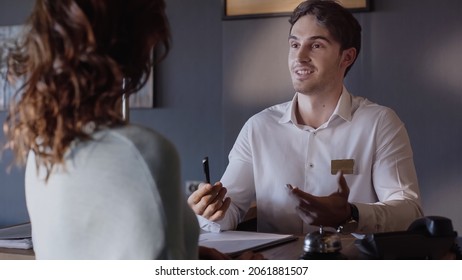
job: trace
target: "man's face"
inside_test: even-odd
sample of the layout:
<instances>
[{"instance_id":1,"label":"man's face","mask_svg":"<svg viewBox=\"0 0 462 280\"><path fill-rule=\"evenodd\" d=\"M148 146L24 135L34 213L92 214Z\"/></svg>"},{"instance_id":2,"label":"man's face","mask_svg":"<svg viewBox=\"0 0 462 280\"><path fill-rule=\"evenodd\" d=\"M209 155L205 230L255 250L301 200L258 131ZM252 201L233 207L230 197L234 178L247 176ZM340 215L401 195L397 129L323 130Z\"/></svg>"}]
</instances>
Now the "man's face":
<instances>
[{"instance_id":1,"label":"man's face","mask_svg":"<svg viewBox=\"0 0 462 280\"><path fill-rule=\"evenodd\" d=\"M288 63L292 81L295 91L310 95L336 89L343 84L343 79L345 70L348 65L345 61L348 57L347 51L340 51L340 45L331 35L328 29L317 23L316 18L312 15L304 15L293 25L289 39L289 48Z\"/></svg>"}]
</instances>

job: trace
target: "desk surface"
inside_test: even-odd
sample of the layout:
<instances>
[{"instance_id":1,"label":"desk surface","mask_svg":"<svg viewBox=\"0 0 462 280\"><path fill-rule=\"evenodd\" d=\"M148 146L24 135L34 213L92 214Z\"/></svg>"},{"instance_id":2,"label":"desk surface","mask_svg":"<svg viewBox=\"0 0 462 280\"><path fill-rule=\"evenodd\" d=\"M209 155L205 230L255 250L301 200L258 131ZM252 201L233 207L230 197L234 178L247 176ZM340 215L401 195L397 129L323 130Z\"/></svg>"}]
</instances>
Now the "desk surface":
<instances>
[{"instance_id":1,"label":"desk surface","mask_svg":"<svg viewBox=\"0 0 462 280\"><path fill-rule=\"evenodd\" d=\"M27 250L21 249L16 249L0 248L0 260L34 260L35 258L34 251L31 249Z\"/></svg>"},{"instance_id":2,"label":"desk surface","mask_svg":"<svg viewBox=\"0 0 462 280\"><path fill-rule=\"evenodd\" d=\"M294 240L290 241L286 243L280 244L261 250L260 253L262 253L266 259L273 260L286 260L299 259L303 252L303 247L304 237L301 236ZM0 260L31 260L35 259L33 250L11 249L4 248L0 248ZM342 252L350 258L357 258L359 251L355 248L354 243L355 237L342 237Z\"/></svg>"},{"instance_id":3,"label":"desk surface","mask_svg":"<svg viewBox=\"0 0 462 280\"><path fill-rule=\"evenodd\" d=\"M273 260L298 260L303 253L304 236L301 236L296 239L282 244L275 245L271 247L263 249L259 251L266 259ZM31 260L35 259L34 251L32 249L28 250L0 248L0 260ZM358 248L354 244L355 238L351 236L342 236L341 240L342 244L342 254L346 256L349 259L360 259L361 254Z\"/></svg>"},{"instance_id":4,"label":"desk surface","mask_svg":"<svg viewBox=\"0 0 462 280\"><path fill-rule=\"evenodd\" d=\"M273 260L292 260L299 259L303 252L304 237L300 236L295 240L282 244L276 245L259 251L266 259ZM28 250L0 248L0 260L31 260L35 259L34 251L32 249ZM365 258L354 243L356 239L352 236L342 236L341 240L342 244L342 249L341 253L349 259L360 259ZM459 246L462 246L462 239L460 236L458 239ZM450 254L447 259L453 259L456 257Z\"/></svg>"}]
</instances>

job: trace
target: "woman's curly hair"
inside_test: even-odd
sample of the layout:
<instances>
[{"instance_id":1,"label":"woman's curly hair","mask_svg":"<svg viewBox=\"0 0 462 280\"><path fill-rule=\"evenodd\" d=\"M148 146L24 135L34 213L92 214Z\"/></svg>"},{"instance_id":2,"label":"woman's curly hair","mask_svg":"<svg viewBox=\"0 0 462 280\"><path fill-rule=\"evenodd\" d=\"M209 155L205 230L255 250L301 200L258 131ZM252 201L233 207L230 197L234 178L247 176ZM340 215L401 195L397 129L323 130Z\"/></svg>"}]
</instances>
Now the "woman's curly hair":
<instances>
[{"instance_id":1,"label":"woman's curly hair","mask_svg":"<svg viewBox=\"0 0 462 280\"><path fill-rule=\"evenodd\" d=\"M74 139L87 140L91 138L84 128L86 124L93 123L98 127L102 126L111 127L125 124L121 112L121 98L123 93L129 95L139 90L146 82L153 65L152 52L157 45L163 45L164 57L168 52L170 45L170 33L163 0L38 0L27 23L27 30L20 45L11 52L8 60L9 78L23 80L24 84L18 91L12 100L4 126L4 131L7 138L6 147L14 151L16 164L24 165L28 152L32 150L37 156L37 166L44 165L47 169L49 175L53 167L64 162L63 158L69 146ZM125 78L125 87L122 93L122 82Z\"/></svg>"}]
</instances>

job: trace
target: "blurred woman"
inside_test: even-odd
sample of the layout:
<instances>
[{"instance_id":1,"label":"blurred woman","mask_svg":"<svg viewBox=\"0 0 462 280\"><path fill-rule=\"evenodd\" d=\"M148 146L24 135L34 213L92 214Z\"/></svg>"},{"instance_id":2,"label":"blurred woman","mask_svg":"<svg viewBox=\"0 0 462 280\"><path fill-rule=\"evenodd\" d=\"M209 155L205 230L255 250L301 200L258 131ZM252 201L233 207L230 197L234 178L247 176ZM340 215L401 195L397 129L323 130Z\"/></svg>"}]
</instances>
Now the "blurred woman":
<instances>
[{"instance_id":1,"label":"blurred woman","mask_svg":"<svg viewBox=\"0 0 462 280\"><path fill-rule=\"evenodd\" d=\"M21 45L12 53L9 60L10 78L22 79L26 82L12 102L3 130L8 138L7 147L13 150L17 164L26 164L26 201L31 222L35 254L38 259L193 259L198 257L198 229L196 217L184 201L180 185L180 167L178 154L172 143L151 129L126 123L121 114L122 83L124 79L124 94L129 95L143 87L152 68L151 54L154 48L160 46L165 56L169 50L170 34L163 0L37 0L27 24L28 30Z\"/></svg>"}]
</instances>

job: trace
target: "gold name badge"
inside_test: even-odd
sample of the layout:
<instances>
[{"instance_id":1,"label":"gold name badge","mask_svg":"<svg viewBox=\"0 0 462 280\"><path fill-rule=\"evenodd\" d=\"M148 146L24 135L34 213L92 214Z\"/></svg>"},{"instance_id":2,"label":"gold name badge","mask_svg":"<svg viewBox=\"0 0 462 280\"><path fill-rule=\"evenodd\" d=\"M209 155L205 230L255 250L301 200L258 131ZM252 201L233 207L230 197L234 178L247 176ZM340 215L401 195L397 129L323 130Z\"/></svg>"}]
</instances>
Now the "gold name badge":
<instances>
[{"instance_id":1,"label":"gold name badge","mask_svg":"<svg viewBox=\"0 0 462 280\"><path fill-rule=\"evenodd\" d=\"M331 160L331 174L334 175L341 171L344 173L342 174L353 174L354 172L354 159L341 159L337 160Z\"/></svg>"}]
</instances>

